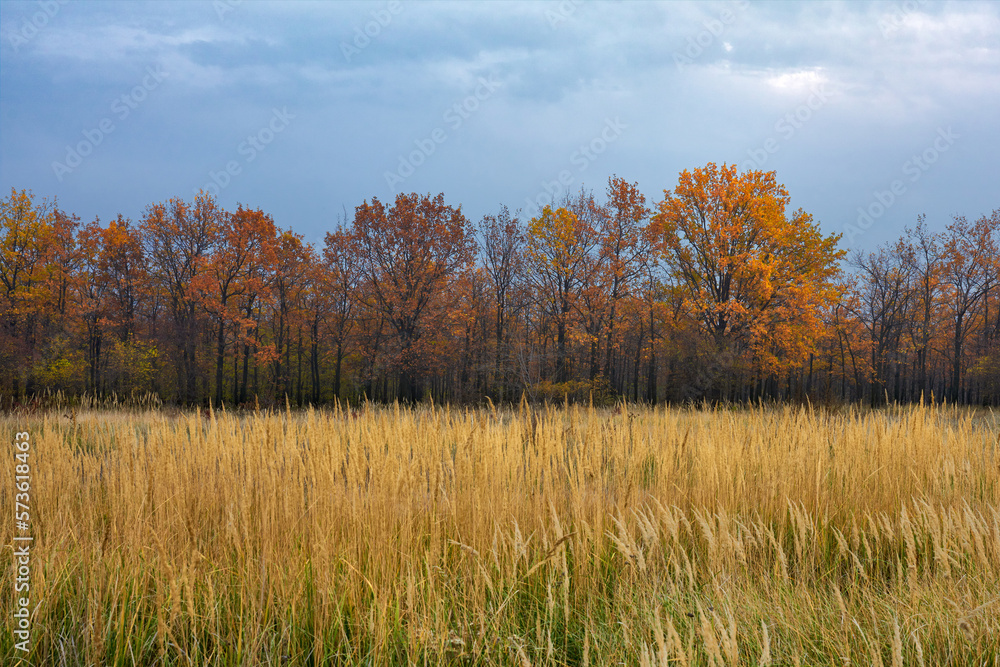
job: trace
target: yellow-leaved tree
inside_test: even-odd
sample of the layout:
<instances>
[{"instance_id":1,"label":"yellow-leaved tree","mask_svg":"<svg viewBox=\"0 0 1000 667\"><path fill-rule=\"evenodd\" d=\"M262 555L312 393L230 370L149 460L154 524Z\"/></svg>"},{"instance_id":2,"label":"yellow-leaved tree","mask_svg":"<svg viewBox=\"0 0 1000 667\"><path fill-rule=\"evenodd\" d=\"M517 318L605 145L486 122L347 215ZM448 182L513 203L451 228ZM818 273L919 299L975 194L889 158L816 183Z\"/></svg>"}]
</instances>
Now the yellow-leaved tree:
<instances>
[{"instance_id":1,"label":"yellow-leaved tree","mask_svg":"<svg viewBox=\"0 0 1000 667\"><path fill-rule=\"evenodd\" d=\"M570 333L570 319L584 288L588 286L597 266L597 259L594 252L597 244L596 232L589 220L563 207L553 210L547 205L538 217L532 219L529 225L527 241L527 256L532 284L543 312L555 323L557 353L555 378L557 382L565 382L570 379L568 360L568 340Z\"/></svg>"},{"instance_id":2,"label":"yellow-leaved tree","mask_svg":"<svg viewBox=\"0 0 1000 667\"><path fill-rule=\"evenodd\" d=\"M775 172L749 171L740 174L735 166L708 164L703 168L681 172L676 188L666 191L653 218L653 237L684 295L684 311L713 343L723 366L743 362L766 374L776 374L808 358L822 332L822 314L837 299L839 266L844 251L837 249L839 235L824 236L810 214L799 209L789 215L785 212L790 200L786 187L776 182ZM722 373L732 368L718 368Z\"/></svg>"}]
</instances>

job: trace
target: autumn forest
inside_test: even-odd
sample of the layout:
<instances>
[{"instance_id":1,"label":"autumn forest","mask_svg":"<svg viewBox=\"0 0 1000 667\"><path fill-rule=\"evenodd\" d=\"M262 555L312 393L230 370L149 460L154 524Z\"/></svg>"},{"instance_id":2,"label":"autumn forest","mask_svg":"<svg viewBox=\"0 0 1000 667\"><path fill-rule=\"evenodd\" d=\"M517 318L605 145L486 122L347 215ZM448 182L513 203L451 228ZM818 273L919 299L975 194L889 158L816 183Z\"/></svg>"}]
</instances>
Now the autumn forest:
<instances>
[{"instance_id":1,"label":"autumn forest","mask_svg":"<svg viewBox=\"0 0 1000 667\"><path fill-rule=\"evenodd\" d=\"M1000 209L976 220L915 220L898 240L869 252L848 252L804 210L789 211L790 195L772 173L711 164L681 174L660 202L648 202L635 184L613 176L603 192L580 191L529 217L503 207L475 222L442 195L400 194L391 202L368 200L327 232L320 248L258 209L223 210L209 194L149 204L140 220L83 221L26 191L13 191L0 204L0 393L9 406L57 391L70 396L150 396L182 405L317 405L339 400L470 402L550 401L727 402L786 400L820 403L942 401L993 405L1000 401Z\"/></svg>"}]
</instances>

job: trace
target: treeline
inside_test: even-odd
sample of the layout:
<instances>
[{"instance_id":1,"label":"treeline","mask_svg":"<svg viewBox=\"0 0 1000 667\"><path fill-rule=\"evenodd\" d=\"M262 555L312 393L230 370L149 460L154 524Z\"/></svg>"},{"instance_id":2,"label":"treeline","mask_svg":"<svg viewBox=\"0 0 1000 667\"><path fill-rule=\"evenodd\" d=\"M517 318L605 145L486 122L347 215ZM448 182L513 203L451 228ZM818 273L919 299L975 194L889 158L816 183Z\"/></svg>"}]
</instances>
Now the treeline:
<instances>
[{"instance_id":1,"label":"treeline","mask_svg":"<svg viewBox=\"0 0 1000 667\"><path fill-rule=\"evenodd\" d=\"M140 220L83 221L16 189L0 203L0 395L13 403L47 390L90 395L153 393L170 403L219 405L320 404L334 400L416 401L429 396L440 402L535 400L744 401L756 399L884 402L940 399L993 404L1000 398L1000 251L1000 209L972 223L957 217L940 233L932 233L922 218L897 243L849 257L803 210L787 211L789 195L772 173L711 164L683 174L652 208L634 184L613 176L601 195L581 190L526 220L504 207L474 223L441 195L400 194L394 202L366 201L327 233L322 247L314 247L258 209L223 210L210 195L151 204Z\"/></svg>"}]
</instances>

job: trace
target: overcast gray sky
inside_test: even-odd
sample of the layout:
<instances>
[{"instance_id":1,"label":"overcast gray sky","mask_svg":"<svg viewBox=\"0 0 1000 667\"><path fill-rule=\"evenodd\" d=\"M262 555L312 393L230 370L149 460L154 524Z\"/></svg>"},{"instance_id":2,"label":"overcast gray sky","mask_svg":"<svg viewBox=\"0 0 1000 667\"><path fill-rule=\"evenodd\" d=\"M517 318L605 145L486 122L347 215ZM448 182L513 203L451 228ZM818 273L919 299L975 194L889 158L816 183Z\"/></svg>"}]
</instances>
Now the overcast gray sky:
<instances>
[{"instance_id":1,"label":"overcast gray sky","mask_svg":"<svg viewBox=\"0 0 1000 667\"><path fill-rule=\"evenodd\" d=\"M227 209L240 203L262 208L315 243L344 214L366 199L391 200L397 192L441 193L474 220L504 204L531 212L552 193L583 186L602 192L612 173L636 182L653 203L676 184L678 172L713 162L774 170L793 198L829 232L845 233L843 246L867 248L894 239L923 212L936 230L958 213L974 219L1000 206L1000 4L975 2L804 3L704 2L291 3L225 0L178 2L4 2L0 6L0 187L29 189L87 220L123 214L138 220L147 204L209 188Z\"/></svg>"}]
</instances>

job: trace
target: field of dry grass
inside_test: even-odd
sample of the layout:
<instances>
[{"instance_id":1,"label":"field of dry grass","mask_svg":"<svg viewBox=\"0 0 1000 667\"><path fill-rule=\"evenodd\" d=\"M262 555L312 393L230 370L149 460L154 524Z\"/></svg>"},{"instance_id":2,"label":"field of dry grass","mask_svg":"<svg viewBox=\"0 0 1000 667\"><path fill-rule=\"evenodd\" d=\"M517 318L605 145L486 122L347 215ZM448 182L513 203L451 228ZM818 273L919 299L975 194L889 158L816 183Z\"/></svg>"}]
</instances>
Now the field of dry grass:
<instances>
[{"instance_id":1,"label":"field of dry grass","mask_svg":"<svg viewBox=\"0 0 1000 667\"><path fill-rule=\"evenodd\" d=\"M837 412L792 408L726 410L550 408L501 411L423 408L245 414L98 410L0 417L4 432L29 431L32 443L32 664L101 665L461 664L466 665L1000 665L1000 419L991 413L939 407ZM12 640L13 576L9 547L2 570L0 662L19 657ZM4 447L0 541L12 544L14 448Z\"/></svg>"}]
</instances>

